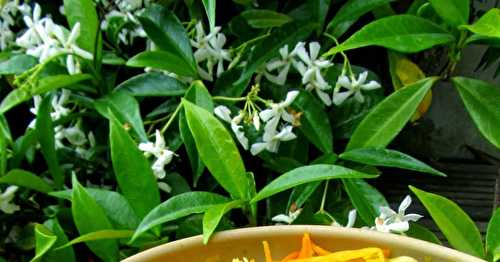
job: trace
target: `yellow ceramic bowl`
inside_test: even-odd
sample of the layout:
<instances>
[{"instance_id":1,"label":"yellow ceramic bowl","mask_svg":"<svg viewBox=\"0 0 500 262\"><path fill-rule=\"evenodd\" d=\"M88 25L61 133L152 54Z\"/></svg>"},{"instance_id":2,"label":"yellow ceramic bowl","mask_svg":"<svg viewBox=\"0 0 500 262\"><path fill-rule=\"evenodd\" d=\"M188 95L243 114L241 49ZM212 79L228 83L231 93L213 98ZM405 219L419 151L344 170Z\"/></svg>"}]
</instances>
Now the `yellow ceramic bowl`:
<instances>
[{"instance_id":1,"label":"yellow ceramic bowl","mask_svg":"<svg viewBox=\"0 0 500 262\"><path fill-rule=\"evenodd\" d=\"M196 236L165 244L142 252L124 260L126 262L231 262L232 258L239 257L255 258L257 262L264 261L262 243L264 239L269 242L274 259L279 259L291 252L299 249L301 245L301 238L305 232L309 232L313 241L327 250L334 251L374 247L389 248L395 256L411 256L422 262L483 262L485 261L445 247L423 241L397 235L374 232L368 230L340 228L328 226L269 226L263 227L248 228L226 231L215 234L207 245L202 244L202 236Z\"/></svg>"}]
</instances>

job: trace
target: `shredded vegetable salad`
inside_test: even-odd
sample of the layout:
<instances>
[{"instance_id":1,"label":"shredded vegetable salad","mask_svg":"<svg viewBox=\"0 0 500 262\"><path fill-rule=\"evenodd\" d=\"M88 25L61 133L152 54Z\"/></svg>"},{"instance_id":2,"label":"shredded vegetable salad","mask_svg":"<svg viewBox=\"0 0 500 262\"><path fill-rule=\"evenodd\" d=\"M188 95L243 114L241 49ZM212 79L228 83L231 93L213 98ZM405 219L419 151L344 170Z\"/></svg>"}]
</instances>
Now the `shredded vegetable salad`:
<instances>
[{"instance_id":1,"label":"shredded vegetable salad","mask_svg":"<svg viewBox=\"0 0 500 262\"><path fill-rule=\"evenodd\" d=\"M373 247L354 250L349 250L333 252L328 251L317 245L312 241L309 233L305 233L302 239L302 246L300 250L292 252L283 258L278 260L273 259L270 247L268 241L263 241L263 246L265 258L265 262L418 262L416 259L405 256L391 258L391 250ZM236 258L231 262L257 262L253 259L243 258L242 259Z\"/></svg>"}]
</instances>

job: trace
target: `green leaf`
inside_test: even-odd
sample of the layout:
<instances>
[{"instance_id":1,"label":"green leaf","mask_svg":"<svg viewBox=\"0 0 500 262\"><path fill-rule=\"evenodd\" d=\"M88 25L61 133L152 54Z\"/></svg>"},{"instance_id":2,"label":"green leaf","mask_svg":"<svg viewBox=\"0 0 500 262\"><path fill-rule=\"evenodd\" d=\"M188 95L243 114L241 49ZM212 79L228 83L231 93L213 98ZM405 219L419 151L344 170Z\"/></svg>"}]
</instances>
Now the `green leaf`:
<instances>
[{"instance_id":1,"label":"green leaf","mask_svg":"<svg viewBox=\"0 0 500 262\"><path fill-rule=\"evenodd\" d=\"M28 188L44 193L47 193L53 190L52 186L51 186L44 180L38 176L30 172L24 170L18 169L14 169L9 171L6 175L0 177L0 184L10 184Z\"/></svg>"},{"instance_id":2,"label":"green leaf","mask_svg":"<svg viewBox=\"0 0 500 262\"><path fill-rule=\"evenodd\" d=\"M73 187L72 194L72 203L71 208L73 220L81 236L91 232L103 230L112 229L112 225L107 218L105 213L83 186L79 184L79 183L74 175L72 183ZM112 240L98 240L100 241L87 242L86 245L100 258L105 261L118 261L118 246L116 241Z\"/></svg>"},{"instance_id":3,"label":"green leaf","mask_svg":"<svg viewBox=\"0 0 500 262\"><path fill-rule=\"evenodd\" d=\"M211 236L216 229L220 222L223 216L232 209L239 207L243 205L244 201L240 200L235 200L230 202L229 202L212 206L205 213L203 219L203 240L204 244L207 244Z\"/></svg>"},{"instance_id":4,"label":"green leaf","mask_svg":"<svg viewBox=\"0 0 500 262\"><path fill-rule=\"evenodd\" d=\"M488 224L488 226L486 236L486 248L487 252L493 256L493 261L497 261L500 257L500 208L497 208L490 220Z\"/></svg>"},{"instance_id":5,"label":"green leaf","mask_svg":"<svg viewBox=\"0 0 500 262\"><path fill-rule=\"evenodd\" d=\"M306 4L307 5L309 5L309 7L312 12L311 16L319 26L318 29L318 34L322 32L324 25L326 17L330 8L330 4L333 2L329 0L308 0Z\"/></svg>"},{"instance_id":6,"label":"green leaf","mask_svg":"<svg viewBox=\"0 0 500 262\"><path fill-rule=\"evenodd\" d=\"M465 25L461 27L470 31L480 36L489 37L500 38L500 28L497 27L500 22L500 9L496 8L492 8L472 25Z\"/></svg>"},{"instance_id":7,"label":"green leaf","mask_svg":"<svg viewBox=\"0 0 500 262\"><path fill-rule=\"evenodd\" d=\"M500 148L500 106L498 102L500 99L500 89L496 86L491 85L483 81L460 77L453 77L452 81L457 89L471 117L482 135L498 148Z\"/></svg>"},{"instance_id":8,"label":"green leaf","mask_svg":"<svg viewBox=\"0 0 500 262\"><path fill-rule=\"evenodd\" d=\"M55 261L74 262L76 261L75 254L73 248L69 248L62 250L56 250L52 249L45 255L46 261ZM44 226L48 228L57 237L57 241L55 242L54 246L60 246L68 242L68 239L63 229L56 218L52 218L44 222Z\"/></svg>"},{"instance_id":9,"label":"green leaf","mask_svg":"<svg viewBox=\"0 0 500 262\"><path fill-rule=\"evenodd\" d=\"M364 147L386 147L401 130L410 119L425 96L437 79L438 78L426 78L407 86L393 93L377 105L362 121L355 130L347 146L347 151Z\"/></svg>"},{"instance_id":10,"label":"green leaf","mask_svg":"<svg viewBox=\"0 0 500 262\"><path fill-rule=\"evenodd\" d=\"M164 6L153 4L152 3L138 18L141 24L149 37L160 50L170 52L169 60L180 60L180 65L173 61L172 65L180 68L185 66L185 70L191 73L187 76L197 76L197 72L196 63L193 56L190 43L185 30L183 26L176 16ZM162 60L167 57L156 57L157 60ZM177 73L181 75L187 75L185 74ZM176 73L178 72L167 70Z\"/></svg>"},{"instance_id":11,"label":"green leaf","mask_svg":"<svg viewBox=\"0 0 500 262\"><path fill-rule=\"evenodd\" d=\"M181 194L187 192L191 191L191 189L188 183L184 177L177 173L169 173L164 179L165 181L172 189L170 193L173 196Z\"/></svg>"},{"instance_id":12,"label":"green leaf","mask_svg":"<svg viewBox=\"0 0 500 262\"><path fill-rule=\"evenodd\" d=\"M182 101L185 111L187 123L195 141L198 152L203 162L214 177L225 190L230 193L232 199L249 199L250 186L243 162L236 146L231 136L222 123L208 111L186 100Z\"/></svg>"},{"instance_id":13,"label":"green leaf","mask_svg":"<svg viewBox=\"0 0 500 262\"><path fill-rule=\"evenodd\" d=\"M454 41L454 36L435 24L426 19L411 15L396 15L379 19L365 26L341 44L329 50L324 56L329 56L339 52L369 46L379 46L405 53L416 53L430 48L434 46L448 43Z\"/></svg>"},{"instance_id":14,"label":"green leaf","mask_svg":"<svg viewBox=\"0 0 500 262\"><path fill-rule=\"evenodd\" d=\"M17 89L12 90L2 101L0 105L0 114L3 114L12 108L21 103L30 99L31 95L26 91L25 90L20 88L15 88Z\"/></svg>"},{"instance_id":15,"label":"green leaf","mask_svg":"<svg viewBox=\"0 0 500 262\"><path fill-rule=\"evenodd\" d=\"M442 17L445 22L452 26L456 27L460 25L468 24L470 9L471 4L469 0L429 0L430 4L439 16Z\"/></svg>"},{"instance_id":16,"label":"green leaf","mask_svg":"<svg viewBox=\"0 0 500 262\"><path fill-rule=\"evenodd\" d=\"M333 140L331 127L328 116L325 111L323 104L316 99L314 97L309 91L301 91L294 101L292 107L303 114L300 119L300 126L299 128L304 134L308 140L324 153L329 153L333 152Z\"/></svg>"},{"instance_id":17,"label":"green leaf","mask_svg":"<svg viewBox=\"0 0 500 262\"><path fill-rule=\"evenodd\" d=\"M283 25L292 21L292 18L284 14L276 12L271 10L255 9L251 9L241 13L241 16L246 19L249 25L255 28L262 28L279 27Z\"/></svg>"},{"instance_id":18,"label":"green leaf","mask_svg":"<svg viewBox=\"0 0 500 262\"><path fill-rule=\"evenodd\" d=\"M415 238L433 243L440 245L442 245L441 241L438 238L434 233L425 227L420 225L416 223L411 223L409 229L406 233L406 235L410 237Z\"/></svg>"},{"instance_id":19,"label":"green leaf","mask_svg":"<svg viewBox=\"0 0 500 262\"><path fill-rule=\"evenodd\" d=\"M284 45L288 45L289 49L293 49L296 43L307 38L312 33L316 27L316 24L290 23L285 26L279 28L261 42L255 46L241 75L234 85L238 86L240 84L247 81L259 67L274 57L278 56L278 52Z\"/></svg>"},{"instance_id":20,"label":"green leaf","mask_svg":"<svg viewBox=\"0 0 500 262\"><path fill-rule=\"evenodd\" d=\"M131 126L136 135L143 141L147 141L148 140L140 113L140 109L137 100L125 91L117 91L102 98L94 102L94 106L99 113L109 119L110 117L108 112L111 111L117 118L122 125L126 124Z\"/></svg>"},{"instance_id":21,"label":"green leaf","mask_svg":"<svg viewBox=\"0 0 500 262\"><path fill-rule=\"evenodd\" d=\"M43 98L41 103L36 117L36 131L41 150L53 179L56 188L61 188L64 182L64 174L62 169L59 164L55 146L55 139L54 128L52 120L50 114L51 108L51 101L52 97L50 95Z\"/></svg>"},{"instance_id":22,"label":"green leaf","mask_svg":"<svg viewBox=\"0 0 500 262\"><path fill-rule=\"evenodd\" d=\"M111 239L129 238L133 235L134 231L128 230L101 230L99 231L91 232L84 235L82 235L74 239L63 245L56 248L58 250L66 248L78 243L96 241L98 240Z\"/></svg>"},{"instance_id":23,"label":"green leaf","mask_svg":"<svg viewBox=\"0 0 500 262\"><path fill-rule=\"evenodd\" d=\"M32 262L36 262L41 261L42 257L50 250L55 243L57 239L57 237L48 229L44 226L41 224L36 224L35 229L35 237L36 241L35 252L35 257L30 261Z\"/></svg>"},{"instance_id":24,"label":"green leaf","mask_svg":"<svg viewBox=\"0 0 500 262\"><path fill-rule=\"evenodd\" d=\"M14 55L8 59L4 61L0 62L0 75L12 75L24 73L26 71L38 64L38 60L34 57L29 55L24 54L20 54L18 55Z\"/></svg>"},{"instance_id":25,"label":"green leaf","mask_svg":"<svg viewBox=\"0 0 500 262\"><path fill-rule=\"evenodd\" d=\"M418 197L450 244L454 248L460 251L482 258L484 258L484 249L480 233L476 225L466 213L454 202L444 197L423 191L414 187L410 186L411 191Z\"/></svg>"},{"instance_id":26,"label":"green leaf","mask_svg":"<svg viewBox=\"0 0 500 262\"><path fill-rule=\"evenodd\" d=\"M76 23L80 23L80 34L77 40L78 45L91 53L94 53L95 45L97 37L99 26L100 26L95 6L94 1L90 0L64 0L64 7L65 15L67 19L70 26L73 27Z\"/></svg>"},{"instance_id":27,"label":"green leaf","mask_svg":"<svg viewBox=\"0 0 500 262\"><path fill-rule=\"evenodd\" d=\"M394 167L404 169L412 170L425 173L446 177L446 174L445 174L410 156L405 154L398 151L386 149L378 148L359 148L344 153L340 155L340 158L351 161L368 165L377 166Z\"/></svg>"},{"instance_id":28,"label":"green leaf","mask_svg":"<svg viewBox=\"0 0 500 262\"><path fill-rule=\"evenodd\" d=\"M216 24L216 1L214 0L202 0L204 6L209 22L211 30L210 31L215 28Z\"/></svg>"},{"instance_id":29,"label":"green leaf","mask_svg":"<svg viewBox=\"0 0 500 262\"><path fill-rule=\"evenodd\" d=\"M340 166L323 164L319 164L315 165L312 165L300 167L281 175L263 188L251 201L251 204L271 196L278 193L302 184L330 179L353 178L374 178L379 176L360 172Z\"/></svg>"},{"instance_id":30,"label":"green leaf","mask_svg":"<svg viewBox=\"0 0 500 262\"><path fill-rule=\"evenodd\" d=\"M132 241L145 232L158 225L184 217L193 214L204 212L215 205L227 202L228 199L215 193L205 192L188 192L170 198L166 201L155 207L141 222L133 236Z\"/></svg>"},{"instance_id":31,"label":"green leaf","mask_svg":"<svg viewBox=\"0 0 500 262\"><path fill-rule=\"evenodd\" d=\"M139 223L139 219L130 205L125 198L120 193L106 190L103 189L87 188L87 191L97 203L97 204L101 206L109 219L117 228L124 229L135 229ZM62 191L58 191L49 193L51 196L72 201L72 190L66 190Z\"/></svg>"},{"instance_id":32,"label":"green leaf","mask_svg":"<svg viewBox=\"0 0 500 262\"><path fill-rule=\"evenodd\" d=\"M391 2L395 0L349 0L338 10L334 17L327 26L326 31L330 34L337 38L341 36L362 16L375 9Z\"/></svg>"},{"instance_id":33,"label":"green leaf","mask_svg":"<svg viewBox=\"0 0 500 262\"><path fill-rule=\"evenodd\" d=\"M73 75L53 75L42 78L38 81L32 91L32 94L35 95L43 94L50 91L64 87L70 86L85 80L92 79L91 75L87 74L75 74Z\"/></svg>"},{"instance_id":34,"label":"green leaf","mask_svg":"<svg viewBox=\"0 0 500 262\"><path fill-rule=\"evenodd\" d=\"M156 50L158 51L145 51L138 54L131 58L127 61L126 65L132 67L151 67L157 69L165 70L182 76L197 77L197 72L187 62L177 55L169 51L161 50L162 51Z\"/></svg>"},{"instance_id":35,"label":"green leaf","mask_svg":"<svg viewBox=\"0 0 500 262\"><path fill-rule=\"evenodd\" d=\"M380 207L385 206L389 206L383 195L376 189L361 179L344 179L342 180L344 188L350 198L351 202L358 212L359 215L366 225L373 225L375 219L380 213Z\"/></svg>"},{"instance_id":36,"label":"green leaf","mask_svg":"<svg viewBox=\"0 0 500 262\"><path fill-rule=\"evenodd\" d=\"M155 96L165 97L168 96L180 96L185 94L187 88L185 84L174 78L158 72L149 72L151 73L146 73L135 76L123 82L118 86L117 85L116 90L125 90L129 92L134 96L144 97Z\"/></svg>"},{"instance_id":37,"label":"green leaf","mask_svg":"<svg viewBox=\"0 0 500 262\"><path fill-rule=\"evenodd\" d=\"M124 196L132 207L139 218L143 218L147 213L160 203L160 199L159 192L155 177L149 163L130 136L114 116L111 112L110 117L110 140L111 156L113 168L119 187Z\"/></svg>"},{"instance_id":38,"label":"green leaf","mask_svg":"<svg viewBox=\"0 0 500 262\"><path fill-rule=\"evenodd\" d=\"M195 187L199 179L205 168L204 164L199 156L193 136L189 128L184 111L181 111L179 115L179 128L180 134L185 146L191 166L192 171L193 175L193 183ZM211 95L201 81L196 81L191 84L189 89L185 95L185 99L209 111L209 112L213 112L214 107Z\"/></svg>"}]
</instances>

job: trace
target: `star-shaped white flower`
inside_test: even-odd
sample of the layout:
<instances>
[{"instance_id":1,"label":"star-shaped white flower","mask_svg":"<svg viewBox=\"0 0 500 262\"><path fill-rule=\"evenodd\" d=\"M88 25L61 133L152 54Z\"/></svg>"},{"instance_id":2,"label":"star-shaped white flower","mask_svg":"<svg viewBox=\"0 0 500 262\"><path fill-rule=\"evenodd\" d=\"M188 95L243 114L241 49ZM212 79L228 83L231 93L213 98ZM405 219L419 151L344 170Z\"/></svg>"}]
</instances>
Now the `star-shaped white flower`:
<instances>
[{"instance_id":1,"label":"star-shaped white flower","mask_svg":"<svg viewBox=\"0 0 500 262\"><path fill-rule=\"evenodd\" d=\"M294 117L289 113L288 113L287 109L293 102L300 92L297 91L291 91L287 93L285 100L278 103L274 103L270 104L270 108L264 110L259 113L260 118L265 122L275 122L283 119L285 122L292 123L294 122Z\"/></svg>"},{"instance_id":2,"label":"star-shaped white flower","mask_svg":"<svg viewBox=\"0 0 500 262\"><path fill-rule=\"evenodd\" d=\"M5 213L10 214L14 213L16 211L20 210L19 206L12 203L11 203L15 196L15 192L18 190L18 186L10 186L6 188L6 190L1 194L0 195L0 210Z\"/></svg>"},{"instance_id":3,"label":"star-shaped white flower","mask_svg":"<svg viewBox=\"0 0 500 262\"><path fill-rule=\"evenodd\" d=\"M284 85L285 84L290 67L295 60L294 59L296 53L297 47L289 53L287 44L279 49L280 57L272 60L266 64L264 75L270 82L280 85ZM272 71L278 71L278 74L276 75L271 74Z\"/></svg>"},{"instance_id":4,"label":"star-shaped white flower","mask_svg":"<svg viewBox=\"0 0 500 262\"><path fill-rule=\"evenodd\" d=\"M348 213L348 221L346 225L345 226L340 224L336 221L333 221L331 225L334 226L339 227L352 228L354 225L356 221L357 215L355 208Z\"/></svg>"},{"instance_id":5,"label":"star-shaped white flower","mask_svg":"<svg viewBox=\"0 0 500 262\"><path fill-rule=\"evenodd\" d=\"M310 42L309 45L309 51L308 53L303 43L299 43L296 48L296 52L301 61L297 61L293 63L294 66L299 72L302 76L302 83L306 85L306 90L314 90L323 103L327 105L331 105L331 100L329 95L324 91L332 88L325 80L322 74L322 70L326 69L334 65L329 61L319 57L320 45L318 42Z\"/></svg>"},{"instance_id":6,"label":"star-shaped white flower","mask_svg":"<svg viewBox=\"0 0 500 262\"><path fill-rule=\"evenodd\" d=\"M381 87L379 83L373 80L367 83L365 83L367 79L368 75L367 70L359 75L357 79L352 76L349 79L346 75L342 75L338 78L337 85L334 91L333 100L334 105L340 105L348 98L352 95L354 95L354 97L358 102L362 103L364 102L364 98L361 91L363 90L366 91L377 89ZM348 90L346 91L340 91L341 86L342 87Z\"/></svg>"},{"instance_id":7,"label":"star-shaped white flower","mask_svg":"<svg viewBox=\"0 0 500 262\"><path fill-rule=\"evenodd\" d=\"M293 223L298 217L302 211L302 209L298 209L294 211L289 211L289 213L287 214L281 214L274 216L271 220L277 224L278 225L288 224L288 225Z\"/></svg>"},{"instance_id":8,"label":"star-shaped white flower","mask_svg":"<svg viewBox=\"0 0 500 262\"><path fill-rule=\"evenodd\" d=\"M250 149L252 155L256 155L265 150L275 153L278 152L279 146L281 141L289 141L295 139L296 135L292 131L293 127L290 125L283 127L278 133L273 125L267 125L264 129L263 142L253 143Z\"/></svg>"},{"instance_id":9,"label":"star-shaped white flower","mask_svg":"<svg viewBox=\"0 0 500 262\"><path fill-rule=\"evenodd\" d=\"M387 233L392 232L401 233L405 232L409 230L409 222L415 222L424 216L416 214L405 214L407 209L410 205L412 200L408 194L404 199L400 205L397 212L386 206L380 207L380 215L375 220L375 225L374 229L380 232L385 232Z\"/></svg>"},{"instance_id":10,"label":"star-shaped white flower","mask_svg":"<svg viewBox=\"0 0 500 262\"><path fill-rule=\"evenodd\" d=\"M241 112L236 116L233 118L231 118L231 111L225 106L220 105L222 106L217 106L214 110L214 114L220 118L224 121L231 124L231 129L235 135L238 141L242 146L245 150L248 150L248 139L245 134L243 129L244 129L241 123L245 115Z\"/></svg>"},{"instance_id":11,"label":"star-shaped white flower","mask_svg":"<svg viewBox=\"0 0 500 262\"><path fill-rule=\"evenodd\" d=\"M155 135L155 143L149 142L139 144L139 149L145 153L146 157L148 157L152 155L156 157L156 159L152 165L152 169L156 177L160 179L164 178L166 174L164 167L171 162L174 155L174 152L167 149L166 146L165 141L159 130L156 130Z\"/></svg>"}]
</instances>

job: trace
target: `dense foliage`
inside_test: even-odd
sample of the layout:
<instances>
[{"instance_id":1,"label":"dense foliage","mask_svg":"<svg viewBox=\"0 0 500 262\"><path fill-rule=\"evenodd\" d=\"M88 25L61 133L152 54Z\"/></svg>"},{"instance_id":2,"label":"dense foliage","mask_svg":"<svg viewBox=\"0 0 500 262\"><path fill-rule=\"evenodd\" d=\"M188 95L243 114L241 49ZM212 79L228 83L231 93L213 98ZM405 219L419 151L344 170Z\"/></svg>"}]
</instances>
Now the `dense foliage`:
<instances>
[{"instance_id":1,"label":"dense foliage","mask_svg":"<svg viewBox=\"0 0 500 262\"><path fill-rule=\"evenodd\" d=\"M490 66L500 55L500 10L495 8L475 17L469 0L421 0L396 2L391 0L315 0L295 1L273 0L157 0L86 0L38 1L2 0L0 4L0 97L0 261L95 261L116 261L149 247L188 236L203 234L206 243L215 231L246 226L301 223L364 228L389 233L404 234L434 242L440 242L431 232L419 224L420 214L405 214L412 197L405 197L397 211L392 210L382 194L367 182L381 175L385 167L421 172L425 175L447 176L441 172L402 152L386 148L409 122L416 124L429 108L433 90L438 82L449 81L456 87L466 108L481 134L496 147L500 148L500 89L486 82L453 74L466 46L489 45L481 66ZM500 210L492 216L484 244L476 225L458 206L446 198L410 187L429 212L453 248L494 262L500 258ZM419 54L438 53L443 65L428 71L419 66Z\"/></svg>"}]
</instances>

